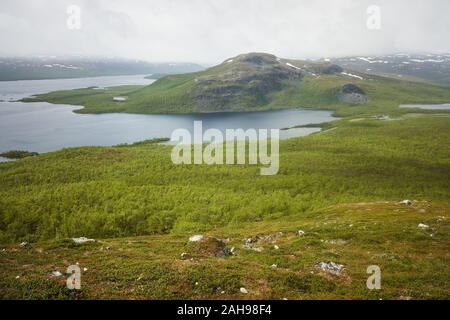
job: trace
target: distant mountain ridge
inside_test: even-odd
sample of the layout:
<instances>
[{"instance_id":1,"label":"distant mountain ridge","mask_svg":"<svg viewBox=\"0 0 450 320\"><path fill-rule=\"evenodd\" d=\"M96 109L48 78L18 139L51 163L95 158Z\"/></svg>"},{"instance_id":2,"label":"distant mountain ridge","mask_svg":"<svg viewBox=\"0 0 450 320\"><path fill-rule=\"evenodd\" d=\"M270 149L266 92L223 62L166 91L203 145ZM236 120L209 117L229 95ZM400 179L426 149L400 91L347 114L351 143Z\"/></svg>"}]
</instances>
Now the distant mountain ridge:
<instances>
[{"instance_id":1,"label":"distant mountain ridge","mask_svg":"<svg viewBox=\"0 0 450 320\"><path fill-rule=\"evenodd\" d=\"M73 78L99 76L129 75L138 74L168 74L192 72L203 70L202 66L192 63L151 63L143 61L112 58L67 57L52 57L40 56L42 57L22 58L0 58L0 81L23 80L51 79L66 78Z\"/></svg>"},{"instance_id":2,"label":"distant mountain ridge","mask_svg":"<svg viewBox=\"0 0 450 320\"><path fill-rule=\"evenodd\" d=\"M326 59L345 67L361 72L393 77L398 78L405 78L409 80L423 81L446 86L450 86L450 54L419 54L397 53L398 54L371 56L355 56L331 59Z\"/></svg>"}]
</instances>

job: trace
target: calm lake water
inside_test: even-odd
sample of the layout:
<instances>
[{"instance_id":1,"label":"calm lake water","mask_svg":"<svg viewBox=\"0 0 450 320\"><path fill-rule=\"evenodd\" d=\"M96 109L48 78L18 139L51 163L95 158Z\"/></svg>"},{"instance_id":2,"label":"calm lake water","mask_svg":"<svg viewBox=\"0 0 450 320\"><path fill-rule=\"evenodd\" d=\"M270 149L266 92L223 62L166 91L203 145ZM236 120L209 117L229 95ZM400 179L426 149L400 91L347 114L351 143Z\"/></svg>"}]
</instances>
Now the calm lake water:
<instances>
[{"instance_id":1,"label":"calm lake water","mask_svg":"<svg viewBox=\"0 0 450 320\"><path fill-rule=\"evenodd\" d=\"M58 105L38 102L34 103L26 103L10 101L36 94L59 90L97 86L102 87L129 84L149 84L155 80L147 80L142 76L122 76L73 79L16 81L0 82L0 99L8 101L0 102L0 152L11 150L25 150L39 152L44 152L56 150L67 147L86 146L107 146L134 142L156 137L170 137L173 130L183 128L193 131L193 121L198 120L203 121L203 130L210 128L216 128L221 130L239 128L246 129L250 128L261 129L283 128L304 124L326 122L334 119L329 111L296 109L260 112L161 115L115 114L77 114L72 111L80 106ZM307 135L321 130L317 128L299 128L280 131L280 137L285 138Z\"/></svg>"},{"instance_id":2,"label":"calm lake water","mask_svg":"<svg viewBox=\"0 0 450 320\"><path fill-rule=\"evenodd\" d=\"M406 104L400 105L400 108L415 108L431 110L450 110L450 103L448 104Z\"/></svg>"}]
</instances>

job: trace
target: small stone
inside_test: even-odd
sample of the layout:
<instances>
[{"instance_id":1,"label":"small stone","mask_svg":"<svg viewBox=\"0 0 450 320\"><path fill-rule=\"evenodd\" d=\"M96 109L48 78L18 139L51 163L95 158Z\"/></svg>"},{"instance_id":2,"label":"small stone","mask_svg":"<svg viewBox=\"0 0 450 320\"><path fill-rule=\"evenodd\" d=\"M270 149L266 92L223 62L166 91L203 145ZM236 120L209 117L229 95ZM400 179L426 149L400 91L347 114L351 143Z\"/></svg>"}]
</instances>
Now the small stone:
<instances>
[{"instance_id":1,"label":"small stone","mask_svg":"<svg viewBox=\"0 0 450 320\"><path fill-rule=\"evenodd\" d=\"M184 252L182 254L181 252L180 258L183 260L189 259L190 257L190 255L188 253Z\"/></svg>"},{"instance_id":2,"label":"small stone","mask_svg":"<svg viewBox=\"0 0 450 320\"><path fill-rule=\"evenodd\" d=\"M86 268L83 268L84 273L85 272L88 271L88 268L84 267Z\"/></svg>"},{"instance_id":3,"label":"small stone","mask_svg":"<svg viewBox=\"0 0 450 320\"><path fill-rule=\"evenodd\" d=\"M318 262L320 263L316 264L316 267L322 269L322 270L332 274L339 275L344 268L344 266L343 265L332 262Z\"/></svg>"},{"instance_id":4,"label":"small stone","mask_svg":"<svg viewBox=\"0 0 450 320\"><path fill-rule=\"evenodd\" d=\"M240 288L240 292L244 294L248 294L248 290L246 288L242 287Z\"/></svg>"},{"instance_id":5,"label":"small stone","mask_svg":"<svg viewBox=\"0 0 450 320\"><path fill-rule=\"evenodd\" d=\"M18 245L23 248L29 245L29 243L25 241L23 242L22 242Z\"/></svg>"},{"instance_id":6,"label":"small stone","mask_svg":"<svg viewBox=\"0 0 450 320\"><path fill-rule=\"evenodd\" d=\"M194 235L190 237L189 236L189 241L192 242L197 242L203 240L204 236L202 235Z\"/></svg>"},{"instance_id":7,"label":"small stone","mask_svg":"<svg viewBox=\"0 0 450 320\"><path fill-rule=\"evenodd\" d=\"M72 238L72 239L76 244L80 244L88 242L92 242L96 241L94 239L90 239L85 237L80 237L78 238Z\"/></svg>"},{"instance_id":8,"label":"small stone","mask_svg":"<svg viewBox=\"0 0 450 320\"><path fill-rule=\"evenodd\" d=\"M405 205L409 205L408 206L413 204L414 203L410 200L405 199L407 200L403 200L399 203Z\"/></svg>"},{"instance_id":9,"label":"small stone","mask_svg":"<svg viewBox=\"0 0 450 320\"><path fill-rule=\"evenodd\" d=\"M276 264L272 264L271 266L272 268L276 268L279 266Z\"/></svg>"},{"instance_id":10,"label":"small stone","mask_svg":"<svg viewBox=\"0 0 450 320\"><path fill-rule=\"evenodd\" d=\"M429 226L425 224L419 223L418 226L418 228L423 229L428 229L429 227Z\"/></svg>"},{"instance_id":11,"label":"small stone","mask_svg":"<svg viewBox=\"0 0 450 320\"><path fill-rule=\"evenodd\" d=\"M51 276L56 277L61 277L63 274L60 272L56 270L51 272Z\"/></svg>"},{"instance_id":12,"label":"small stone","mask_svg":"<svg viewBox=\"0 0 450 320\"><path fill-rule=\"evenodd\" d=\"M279 250L279 246L278 245L274 245L274 249L277 250Z\"/></svg>"},{"instance_id":13,"label":"small stone","mask_svg":"<svg viewBox=\"0 0 450 320\"><path fill-rule=\"evenodd\" d=\"M15 279L19 279L21 277L19 275L15 277Z\"/></svg>"},{"instance_id":14,"label":"small stone","mask_svg":"<svg viewBox=\"0 0 450 320\"><path fill-rule=\"evenodd\" d=\"M297 236L302 236L306 233L302 230L298 230L297 234L299 235Z\"/></svg>"}]
</instances>

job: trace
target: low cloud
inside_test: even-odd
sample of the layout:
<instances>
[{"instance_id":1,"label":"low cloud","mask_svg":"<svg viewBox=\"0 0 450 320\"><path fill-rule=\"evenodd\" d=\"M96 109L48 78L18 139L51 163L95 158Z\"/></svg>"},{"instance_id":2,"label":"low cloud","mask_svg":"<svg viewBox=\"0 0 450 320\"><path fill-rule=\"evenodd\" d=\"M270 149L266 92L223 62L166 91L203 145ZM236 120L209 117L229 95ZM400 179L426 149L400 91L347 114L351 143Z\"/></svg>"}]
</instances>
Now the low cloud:
<instances>
[{"instance_id":1,"label":"low cloud","mask_svg":"<svg viewBox=\"0 0 450 320\"><path fill-rule=\"evenodd\" d=\"M450 52L450 39L447 34L450 29L450 20L447 15L450 10L450 2L446 0L404 0L390 1L320 0L312 1L290 0L132 0L58 0L2 0L0 11L0 55L71 55L76 54L126 57L151 61L189 61L212 65L241 52L262 51L291 58L379 54L397 52ZM68 30L66 23L68 16L66 10L71 4L81 7L81 30ZM367 8L371 5L377 5L381 11L381 23L379 31L367 29Z\"/></svg>"}]
</instances>

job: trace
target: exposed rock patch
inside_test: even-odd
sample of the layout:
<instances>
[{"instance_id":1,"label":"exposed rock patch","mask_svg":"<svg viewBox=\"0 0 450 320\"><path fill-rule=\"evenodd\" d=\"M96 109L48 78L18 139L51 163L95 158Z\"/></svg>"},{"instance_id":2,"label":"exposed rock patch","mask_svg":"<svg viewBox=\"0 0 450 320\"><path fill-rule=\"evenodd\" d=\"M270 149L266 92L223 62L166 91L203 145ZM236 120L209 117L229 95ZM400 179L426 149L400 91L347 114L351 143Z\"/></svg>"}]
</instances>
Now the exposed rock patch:
<instances>
[{"instance_id":1,"label":"exposed rock patch","mask_svg":"<svg viewBox=\"0 0 450 320\"><path fill-rule=\"evenodd\" d=\"M351 83L349 83L342 86L339 90L339 101L350 104L364 104L368 102L368 97L364 91L359 87Z\"/></svg>"}]
</instances>

